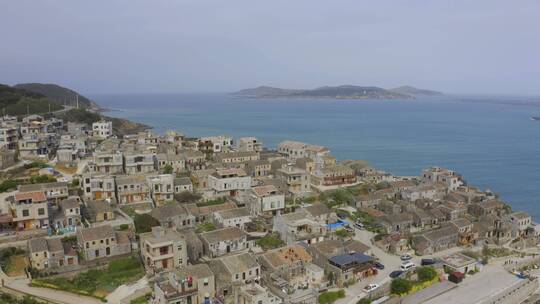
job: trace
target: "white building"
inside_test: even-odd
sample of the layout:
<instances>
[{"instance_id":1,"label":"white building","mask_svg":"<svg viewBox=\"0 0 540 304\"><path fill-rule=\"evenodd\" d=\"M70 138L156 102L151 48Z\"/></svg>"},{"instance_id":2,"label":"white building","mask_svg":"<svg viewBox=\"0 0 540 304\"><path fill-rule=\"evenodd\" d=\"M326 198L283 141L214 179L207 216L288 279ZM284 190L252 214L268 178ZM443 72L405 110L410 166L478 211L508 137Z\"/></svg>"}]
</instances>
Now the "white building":
<instances>
[{"instance_id":1,"label":"white building","mask_svg":"<svg viewBox=\"0 0 540 304\"><path fill-rule=\"evenodd\" d=\"M230 169L219 169L208 177L209 187L214 190L217 196L237 196L240 192L251 189L251 177L246 174L244 170L236 168L232 168Z\"/></svg>"},{"instance_id":2,"label":"white building","mask_svg":"<svg viewBox=\"0 0 540 304\"><path fill-rule=\"evenodd\" d=\"M233 209L218 211L213 214L215 222L219 224L222 227L237 227L243 229L247 223L251 222L251 214L247 208L235 208Z\"/></svg>"},{"instance_id":3,"label":"white building","mask_svg":"<svg viewBox=\"0 0 540 304\"><path fill-rule=\"evenodd\" d=\"M243 137L238 140L237 145L237 150L241 152L261 152L263 143L260 141L255 137Z\"/></svg>"},{"instance_id":4,"label":"white building","mask_svg":"<svg viewBox=\"0 0 540 304\"><path fill-rule=\"evenodd\" d=\"M93 136L105 139L111 137L113 134L113 130L112 121L97 121L99 122L94 122L92 125Z\"/></svg>"},{"instance_id":5,"label":"white building","mask_svg":"<svg viewBox=\"0 0 540 304\"><path fill-rule=\"evenodd\" d=\"M273 215L279 214L285 207L285 196L282 192L281 194L274 185L266 185L264 186L258 186L251 189L251 213L256 216L264 214Z\"/></svg>"}]
</instances>

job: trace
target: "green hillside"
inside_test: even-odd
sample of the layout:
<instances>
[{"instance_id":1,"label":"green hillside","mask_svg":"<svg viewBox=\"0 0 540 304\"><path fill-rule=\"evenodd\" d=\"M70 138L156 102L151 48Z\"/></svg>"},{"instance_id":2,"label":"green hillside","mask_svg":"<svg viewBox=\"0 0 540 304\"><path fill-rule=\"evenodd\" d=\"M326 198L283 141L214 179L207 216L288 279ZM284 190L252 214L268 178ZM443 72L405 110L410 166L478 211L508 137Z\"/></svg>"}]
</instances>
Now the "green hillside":
<instances>
[{"instance_id":1,"label":"green hillside","mask_svg":"<svg viewBox=\"0 0 540 304\"><path fill-rule=\"evenodd\" d=\"M109 117L101 115L97 113L92 112L82 109L72 109L67 111L58 113L56 116L59 118L64 120L64 122L74 122L85 123L91 125L92 123L103 119L112 121L114 133L121 136L129 134L134 134L151 128L146 125L134 122L124 119Z\"/></svg>"},{"instance_id":2,"label":"green hillside","mask_svg":"<svg viewBox=\"0 0 540 304\"><path fill-rule=\"evenodd\" d=\"M32 92L22 89L0 84L0 115L5 114L17 116L26 115L27 113L34 114L44 114L50 111L57 111L63 109L62 105L40 93Z\"/></svg>"},{"instance_id":3,"label":"green hillside","mask_svg":"<svg viewBox=\"0 0 540 304\"><path fill-rule=\"evenodd\" d=\"M79 108L89 108L98 109L99 107L96 103L85 97L81 95L77 92L67 88L54 84L32 83L15 84L14 88L23 89L27 91L41 94L51 99L56 101L61 104L64 104L72 106L76 106L77 94L79 101Z\"/></svg>"}]
</instances>

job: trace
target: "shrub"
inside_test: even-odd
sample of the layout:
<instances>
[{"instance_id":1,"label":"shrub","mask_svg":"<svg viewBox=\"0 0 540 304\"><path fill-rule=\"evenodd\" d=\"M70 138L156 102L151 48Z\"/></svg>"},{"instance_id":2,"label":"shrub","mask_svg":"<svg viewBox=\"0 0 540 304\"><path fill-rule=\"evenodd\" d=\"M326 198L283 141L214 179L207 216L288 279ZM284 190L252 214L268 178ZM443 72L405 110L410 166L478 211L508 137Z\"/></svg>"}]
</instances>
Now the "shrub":
<instances>
[{"instance_id":1,"label":"shrub","mask_svg":"<svg viewBox=\"0 0 540 304\"><path fill-rule=\"evenodd\" d=\"M355 304L370 304L373 302L370 299L364 298L360 300Z\"/></svg>"},{"instance_id":2,"label":"shrub","mask_svg":"<svg viewBox=\"0 0 540 304\"><path fill-rule=\"evenodd\" d=\"M341 289L337 291L330 291L322 293L319 295L318 300L319 304L329 304L333 303L339 299L345 298L345 290Z\"/></svg>"},{"instance_id":3,"label":"shrub","mask_svg":"<svg viewBox=\"0 0 540 304\"><path fill-rule=\"evenodd\" d=\"M172 174L173 172L173 168L170 164L166 164L163 168L164 175L165 174Z\"/></svg>"},{"instance_id":4,"label":"shrub","mask_svg":"<svg viewBox=\"0 0 540 304\"><path fill-rule=\"evenodd\" d=\"M411 290L413 285L411 281L405 279L399 278L397 278L392 281L391 286L391 292L394 294L400 295L401 294L405 294Z\"/></svg>"},{"instance_id":5,"label":"shrub","mask_svg":"<svg viewBox=\"0 0 540 304\"><path fill-rule=\"evenodd\" d=\"M206 202L201 202L197 203L198 208L199 207L203 207L215 205L219 205L224 203L226 202L226 198L224 196L223 198L219 198L214 200L204 201Z\"/></svg>"},{"instance_id":6,"label":"shrub","mask_svg":"<svg viewBox=\"0 0 540 304\"><path fill-rule=\"evenodd\" d=\"M47 183L51 182L55 182L57 181L56 178L53 177L49 175L34 175L30 177L30 180L29 180L31 184Z\"/></svg>"},{"instance_id":7,"label":"shrub","mask_svg":"<svg viewBox=\"0 0 540 304\"><path fill-rule=\"evenodd\" d=\"M425 266L424 267L420 267L416 269L416 272L418 276L418 280L421 282L424 282L432 280L437 277L437 273L435 269L433 267L429 267Z\"/></svg>"},{"instance_id":8,"label":"shrub","mask_svg":"<svg viewBox=\"0 0 540 304\"><path fill-rule=\"evenodd\" d=\"M149 214L136 214L134 218L134 222L136 233L141 233L150 232L152 227L157 226L159 226L159 222Z\"/></svg>"},{"instance_id":9,"label":"shrub","mask_svg":"<svg viewBox=\"0 0 540 304\"><path fill-rule=\"evenodd\" d=\"M0 192L5 192L11 189L15 189L20 183L19 181L13 180L4 180L0 185Z\"/></svg>"},{"instance_id":10,"label":"shrub","mask_svg":"<svg viewBox=\"0 0 540 304\"><path fill-rule=\"evenodd\" d=\"M213 231L214 230L216 230L216 226L211 222L204 222L198 225L197 224L196 231L197 233Z\"/></svg>"},{"instance_id":11,"label":"shrub","mask_svg":"<svg viewBox=\"0 0 540 304\"><path fill-rule=\"evenodd\" d=\"M263 237L256 242L262 249L266 250L271 249L278 248L284 245L284 243L278 236L271 234L270 234Z\"/></svg>"}]
</instances>

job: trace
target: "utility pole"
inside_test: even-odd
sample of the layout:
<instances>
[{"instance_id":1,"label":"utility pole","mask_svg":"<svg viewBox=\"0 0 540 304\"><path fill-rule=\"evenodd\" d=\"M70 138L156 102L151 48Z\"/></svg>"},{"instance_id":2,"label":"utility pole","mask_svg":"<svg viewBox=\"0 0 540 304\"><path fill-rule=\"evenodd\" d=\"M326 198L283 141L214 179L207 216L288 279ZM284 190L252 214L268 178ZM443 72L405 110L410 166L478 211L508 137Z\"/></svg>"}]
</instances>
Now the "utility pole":
<instances>
[{"instance_id":1,"label":"utility pole","mask_svg":"<svg viewBox=\"0 0 540 304\"><path fill-rule=\"evenodd\" d=\"M76 108L79 109L79 96L77 93L76 98Z\"/></svg>"}]
</instances>

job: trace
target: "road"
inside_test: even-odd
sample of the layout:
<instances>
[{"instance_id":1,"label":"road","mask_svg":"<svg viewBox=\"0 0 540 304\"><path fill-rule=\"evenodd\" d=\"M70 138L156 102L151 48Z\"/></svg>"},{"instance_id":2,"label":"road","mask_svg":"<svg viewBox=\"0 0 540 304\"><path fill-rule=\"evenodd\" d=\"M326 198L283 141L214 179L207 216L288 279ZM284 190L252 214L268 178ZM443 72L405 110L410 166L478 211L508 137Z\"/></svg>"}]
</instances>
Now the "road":
<instances>
[{"instance_id":1,"label":"road","mask_svg":"<svg viewBox=\"0 0 540 304\"><path fill-rule=\"evenodd\" d=\"M389 274L393 271L398 270L402 262L398 256L390 254L384 251L371 243L371 239L375 234L365 230L360 230L355 228L355 235L354 239L359 241L371 247L371 251L385 267L385 269L379 271L377 275L373 277L357 282L357 283L346 288L346 297L335 302L337 304L355 304L360 299L367 295L362 289L368 284L374 283L382 285L391 280ZM419 262L419 257L417 260L412 262Z\"/></svg>"},{"instance_id":2,"label":"road","mask_svg":"<svg viewBox=\"0 0 540 304\"><path fill-rule=\"evenodd\" d=\"M357 301L368 295L362 289L367 285L373 283L377 284L381 286L392 279L388 276L392 271L399 270L402 262L399 256L387 253L371 243L371 239L376 235L368 231L355 228L355 234L354 239L359 241L371 247L371 250L374 256L378 258L381 263L385 265L385 269L379 271L377 275L358 282L355 284L345 289L346 293L346 297L335 302L337 304L356 304ZM462 251L464 248L457 247L439 252L429 257L441 257L453 253ZM414 257L411 261L417 265L420 265L422 257L414 256L412 250L410 253Z\"/></svg>"},{"instance_id":3,"label":"road","mask_svg":"<svg viewBox=\"0 0 540 304\"><path fill-rule=\"evenodd\" d=\"M512 288L512 286L523 280L505 270L502 266L500 262L486 265L483 270L476 274L468 277L459 284L457 288L451 290L429 301L428 304L445 304L449 303L460 304L470 304L479 303L484 300L486 300L507 288Z\"/></svg>"}]
</instances>

